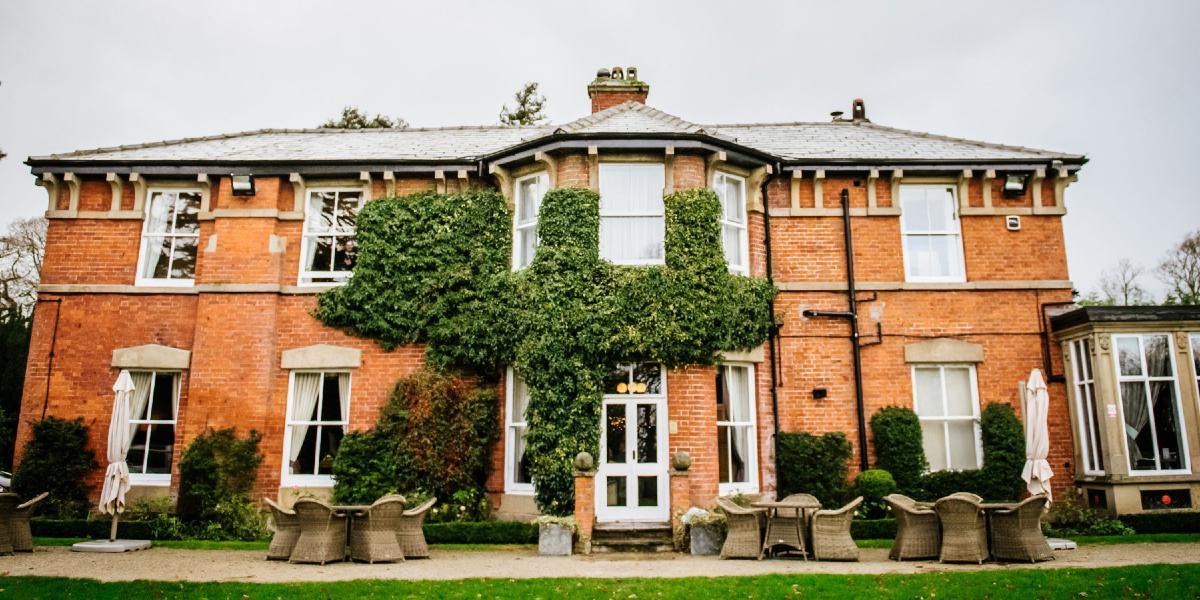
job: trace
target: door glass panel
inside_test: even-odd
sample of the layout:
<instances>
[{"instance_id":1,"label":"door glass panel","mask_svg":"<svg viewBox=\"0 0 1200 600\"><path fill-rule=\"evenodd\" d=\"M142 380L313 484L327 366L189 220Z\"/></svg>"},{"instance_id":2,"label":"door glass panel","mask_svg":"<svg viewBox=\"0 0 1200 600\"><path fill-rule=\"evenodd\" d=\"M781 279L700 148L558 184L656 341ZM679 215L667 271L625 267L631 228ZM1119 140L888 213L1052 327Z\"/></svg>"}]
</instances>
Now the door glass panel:
<instances>
[{"instance_id":1,"label":"door glass panel","mask_svg":"<svg viewBox=\"0 0 1200 600\"><path fill-rule=\"evenodd\" d=\"M658 461L657 442L657 407L653 404L638 404L637 409L638 426L637 431L637 463L654 463Z\"/></svg>"},{"instance_id":2,"label":"door glass panel","mask_svg":"<svg viewBox=\"0 0 1200 600\"><path fill-rule=\"evenodd\" d=\"M640 476L637 478L638 492L638 506L643 507L651 507L658 506L658 476Z\"/></svg>"},{"instance_id":3,"label":"door glass panel","mask_svg":"<svg viewBox=\"0 0 1200 600\"><path fill-rule=\"evenodd\" d=\"M625 404L611 404L606 407L606 462L611 463L626 463L626 417Z\"/></svg>"},{"instance_id":4,"label":"door glass panel","mask_svg":"<svg viewBox=\"0 0 1200 600\"><path fill-rule=\"evenodd\" d=\"M610 370L605 376L603 386L604 394L623 394L628 393L629 373L625 367L618 366Z\"/></svg>"},{"instance_id":5,"label":"door glass panel","mask_svg":"<svg viewBox=\"0 0 1200 600\"><path fill-rule=\"evenodd\" d=\"M633 373L634 393L655 394L661 394L661 366L656 363L643 363L635 366Z\"/></svg>"},{"instance_id":6,"label":"door glass panel","mask_svg":"<svg viewBox=\"0 0 1200 600\"><path fill-rule=\"evenodd\" d=\"M607 500L606 504L610 507L623 507L627 504L626 478L623 476L610 476L606 478Z\"/></svg>"}]
</instances>

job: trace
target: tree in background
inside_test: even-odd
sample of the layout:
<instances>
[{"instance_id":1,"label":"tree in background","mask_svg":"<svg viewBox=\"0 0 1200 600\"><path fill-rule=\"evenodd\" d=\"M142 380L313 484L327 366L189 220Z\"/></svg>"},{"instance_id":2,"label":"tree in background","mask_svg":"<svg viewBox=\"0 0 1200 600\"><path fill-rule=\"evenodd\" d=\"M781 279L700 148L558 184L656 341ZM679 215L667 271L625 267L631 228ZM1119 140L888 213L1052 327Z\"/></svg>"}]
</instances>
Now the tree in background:
<instances>
[{"instance_id":1,"label":"tree in background","mask_svg":"<svg viewBox=\"0 0 1200 600\"><path fill-rule=\"evenodd\" d=\"M502 124L524 126L540 124L547 120L544 111L546 99L538 93L538 82L526 82L523 87L514 94L516 105L511 110L506 103L500 113L500 120Z\"/></svg>"},{"instance_id":2,"label":"tree in background","mask_svg":"<svg viewBox=\"0 0 1200 600\"><path fill-rule=\"evenodd\" d=\"M4 235L0 236L0 469L8 470L12 466L16 421L19 410L30 338L32 314L37 298L37 290L45 244L47 222L43 216L13 221Z\"/></svg>"},{"instance_id":3,"label":"tree in background","mask_svg":"<svg viewBox=\"0 0 1200 600\"><path fill-rule=\"evenodd\" d=\"M1155 275L1170 288L1163 304L1200 304L1200 229L1188 235L1166 255L1156 268Z\"/></svg>"},{"instance_id":4,"label":"tree in background","mask_svg":"<svg viewBox=\"0 0 1200 600\"><path fill-rule=\"evenodd\" d=\"M405 128L409 126L406 120L398 117L394 118L381 114L371 116L354 106L345 106L339 118L329 120L320 126L323 128L357 129L380 128Z\"/></svg>"},{"instance_id":5,"label":"tree in background","mask_svg":"<svg viewBox=\"0 0 1200 600\"><path fill-rule=\"evenodd\" d=\"M1128 259L1122 257L1112 269L1103 271L1099 284L1099 293L1092 292L1079 302L1082 305L1135 305L1152 303L1153 299L1147 290L1141 285L1140 278L1144 275L1145 270Z\"/></svg>"}]
</instances>

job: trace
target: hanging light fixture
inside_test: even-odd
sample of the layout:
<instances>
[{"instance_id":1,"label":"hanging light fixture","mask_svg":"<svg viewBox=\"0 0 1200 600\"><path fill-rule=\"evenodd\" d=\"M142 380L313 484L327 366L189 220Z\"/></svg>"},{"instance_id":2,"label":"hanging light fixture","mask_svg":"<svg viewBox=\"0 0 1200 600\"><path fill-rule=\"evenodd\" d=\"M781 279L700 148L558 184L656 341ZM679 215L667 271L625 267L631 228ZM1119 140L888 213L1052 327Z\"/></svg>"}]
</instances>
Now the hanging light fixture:
<instances>
[{"instance_id":1,"label":"hanging light fixture","mask_svg":"<svg viewBox=\"0 0 1200 600\"><path fill-rule=\"evenodd\" d=\"M1005 175L1003 187L1003 192L1006 197L1017 197L1025 194L1026 189L1028 182L1028 174L1020 173L1009 173Z\"/></svg>"},{"instance_id":2,"label":"hanging light fixture","mask_svg":"<svg viewBox=\"0 0 1200 600\"><path fill-rule=\"evenodd\" d=\"M231 175L232 191L232 196L255 196L255 185L253 176L248 174L244 175L239 175L235 174Z\"/></svg>"}]
</instances>

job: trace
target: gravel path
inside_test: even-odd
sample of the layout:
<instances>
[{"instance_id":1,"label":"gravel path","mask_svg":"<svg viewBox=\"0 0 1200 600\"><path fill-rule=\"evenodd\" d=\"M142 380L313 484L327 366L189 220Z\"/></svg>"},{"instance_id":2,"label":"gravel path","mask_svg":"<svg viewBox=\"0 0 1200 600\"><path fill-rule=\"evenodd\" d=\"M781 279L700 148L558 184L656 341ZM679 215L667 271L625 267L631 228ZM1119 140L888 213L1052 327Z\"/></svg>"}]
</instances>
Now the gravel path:
<instances>
[{"instance_id":1,"label":"gravel path","mask_svg":"<svg viewBox=\"0 0 1200 600\"><path fill-rule=\"evenodd\" d=\"M1200 543L1148 544L1102 545L1056 552L1056 560L1031 565L987 564L981 565L942 565L935 561L898 563L886 559L887 549L863 549L860 563L821 563L796 560L729 560L673 554L626 554L561 557L539 557L534 550L480 551L433 551L431 559L392 564L339 563L322 566L267 562L262 551L190 550L159 548L124 554L75 553L64 547L40 548L34 553L0 557L0 575L31 575L91 578L107 581L129 580L294 582L363 579L427 579L585 577L672 577L748 575L777 573L860 574L912 573L1017 568L1053 569L1071 567L1084 568L1159 563L1179 564L1200 562Z\"/></svg>"}]
</instances>

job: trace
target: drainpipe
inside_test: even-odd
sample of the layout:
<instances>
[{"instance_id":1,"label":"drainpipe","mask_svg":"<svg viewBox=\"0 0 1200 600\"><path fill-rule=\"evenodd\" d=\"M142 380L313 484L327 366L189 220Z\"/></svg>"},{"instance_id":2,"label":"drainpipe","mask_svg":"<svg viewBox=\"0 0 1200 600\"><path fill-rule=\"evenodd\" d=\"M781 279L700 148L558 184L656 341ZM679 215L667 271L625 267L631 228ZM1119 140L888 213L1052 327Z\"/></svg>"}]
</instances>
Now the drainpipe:
<instances>
[{"instance_id":1,"label":"drainpipe","mask_svg":"<svg viewBox=\"0 0 1200 600\"><path fill-rule=\"evenodd\" d=\"M777 487L778 469L778 459L777 444L779 429L778 392L778 369L781 362L777 356L779 327L775 324L775 299L773 295L769 302L769 311L772 321L768 340L770 353L770 388L773 430L772 441L773 449L772 458ZM773 271L771 237L771 226L769 208L768 185L775 175L767 175L761 185L761 196L763 204L764 227L765 263L767 281L773 285ZM781 165L777 163L774 169L774 173L782 173Z\"/></svg>"},{"instance_id":2,"label":"drainpipe","mask_svg":"<svg viewBox=\"0 0 1200 600\"><path fill-rule=\"evenodd\" d=\"M804 310L803 315L808 318L821 317L845 319L849 323L851 332L849 337L852 347L860 463L860 469L864 471L869 468L867 453L867 439L861 363L861 343L859 332L851 223L848 189L842 188L840 198L843 215L844 235L844 246L847 271L848 311L832 311Z\"/></svg>"},{"instance_id":3,"label":"drainpipe","mask_svg":"<svg viewBox=\"0 0 1200 600\"><path fill-rule=\"evenodd\" d=\"M41 415L41 419L45 419L49 401L51 378L55 354L57 334L61 309L62 298L44 299L38 297L37 302L56 303L56 311L52 333L51 343L47 359L47 365L44 400Z\"/></svg>"}]
</instances>

